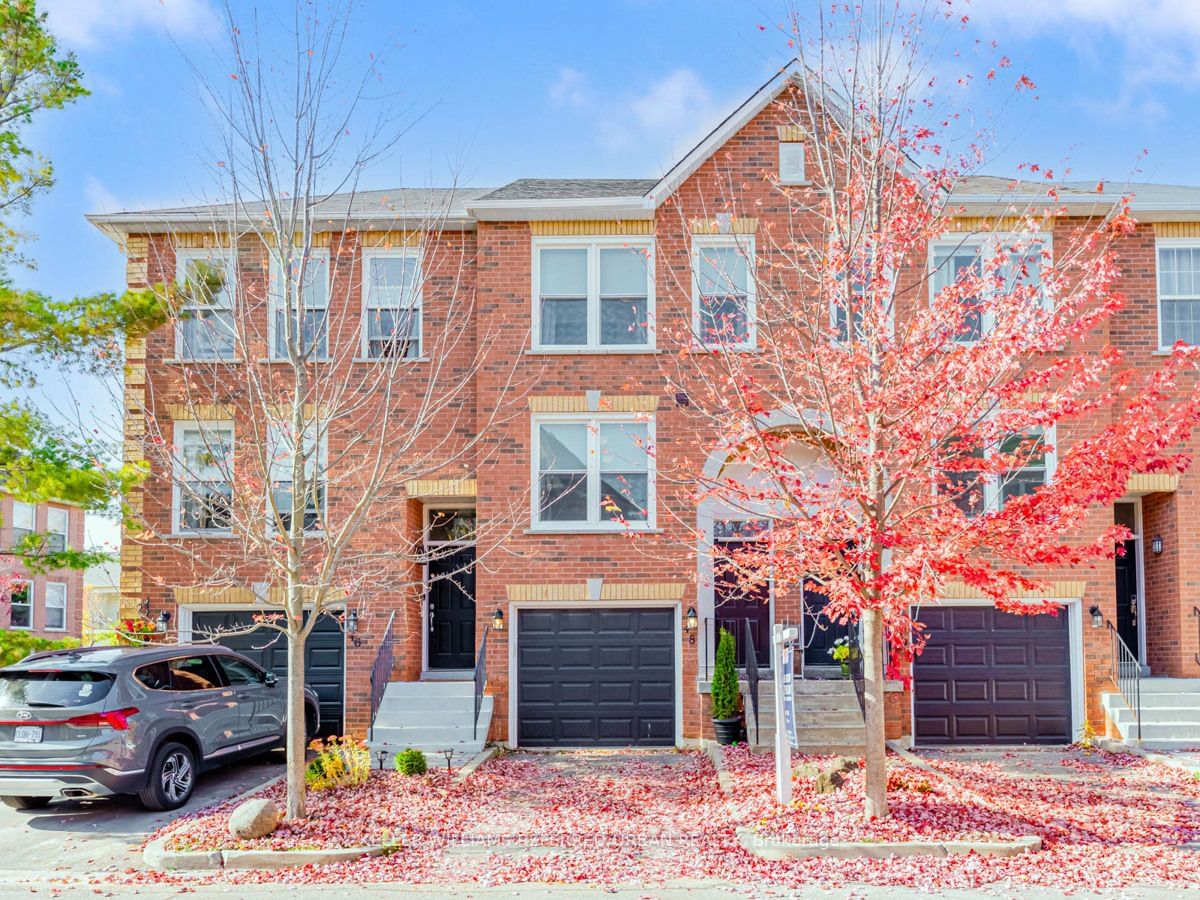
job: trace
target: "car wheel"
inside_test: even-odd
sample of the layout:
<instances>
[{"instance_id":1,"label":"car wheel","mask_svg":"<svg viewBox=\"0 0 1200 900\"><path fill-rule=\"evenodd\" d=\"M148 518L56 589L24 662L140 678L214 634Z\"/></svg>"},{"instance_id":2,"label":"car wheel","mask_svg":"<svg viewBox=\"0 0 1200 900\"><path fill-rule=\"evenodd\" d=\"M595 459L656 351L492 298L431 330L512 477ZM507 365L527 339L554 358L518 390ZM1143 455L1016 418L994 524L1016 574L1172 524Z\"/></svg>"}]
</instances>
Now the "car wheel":
<instances>
[{"instance_id":1,"label":"car wheel","mask_svg":"<svg viewBox=\"0 0 1200 900\"><path fill-rule=\"evenodd\" d=\"M4 796L0 798L3 803L8 806L20 810L25 810L40 809L48 806L52 799L51 797Z\"/></svg>"},{"instance_id":2,"label":"car wheel","mask_svg":"<svg viewBox=\"0 0 1200 900\"><path fill-rule=\"evenodd\" d=\"M165 743L157 752L149 771L149 777L146 787L138 793L142 804L149 810L169 810L178 808L188 801L194 789L197 771L194 753L181 743Z\"/></svg>"}]
</instances>

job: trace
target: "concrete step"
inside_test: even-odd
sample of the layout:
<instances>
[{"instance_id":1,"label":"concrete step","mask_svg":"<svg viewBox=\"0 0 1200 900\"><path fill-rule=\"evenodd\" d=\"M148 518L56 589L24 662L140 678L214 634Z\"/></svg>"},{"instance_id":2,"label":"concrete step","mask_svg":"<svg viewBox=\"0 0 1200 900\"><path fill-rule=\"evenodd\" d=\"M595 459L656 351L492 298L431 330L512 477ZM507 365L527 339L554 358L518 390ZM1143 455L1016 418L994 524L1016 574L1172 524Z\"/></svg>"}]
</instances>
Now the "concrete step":
<instances>
[{"instance_id":1,"label":"concrete step","mask_svg":"<svg viewBox=\"0 0 1200 900\"><path fill-rule=\"evenodd\" d=\"M1176 741L1190 741L1190 746L1200 746L1200 720L1184 722L1162 723L1143 721L1140 726L1140 736L1143 741L1149 741L1162 739ZM1126 738L1138 736L1138 726L1131 721L1118 726L1121 733Z\"/></svg>"},{"instance_id":2,"label":"concrete step","mask_svg":"<svg viewBox=\"0 0 1200 900\"><path fill-rule=\"evenodd\" d=\"M384 698L458 698L474 696L474 681L441 681L406 681L390 682L385 689Z\"/></svg>"},{"instance_id":3,"label":"concrete step","mask_svg":"<svg viewBox=\"0 0 1200 900\"><path fill-rule=\"evenodd\" d=\"M478 741L435 750L416 748L421 750L430 768L446 767L446 757L443 750L452 750L450 761L451 767L459 767L465 764L484 749L484 741ZM368 747L371 752L373 765L378 766L378 754L381 750L385 753L384 768L395 768L394 759L396 754L412 746L407 744L395 744L383 741L368 741Z\"/></svg>"},{"instance_id":4,"label":"concrete step","mask_svg":"<svg viewBox=\"0 0 1200 900\"><path fill-rule=\"evenodd\" d=\"M1200 722L1200 706L1184 707L1169 707L1149 708L1143 705L1142 710L1142 720L1146 723L1168 724L1175 723ZM1109 715L1118 724L1131 723L1135 721L1135 713L1123 705L1118 707L1109 709Z\"/></svg>"},{"instance_id":5,"label":"concrete step","mask_svg":"<svg viewBox=\"0 0 1200 900\"><path fill-rule=\"evenodd\" d=\"M827 743L818 743L806 741L802 738L798 746L792 749L798 752L808 755L838 755L854 757L862 757L865 753L865 743L847 743L843 744Z\"/></svg>"},{"instance_id":6,"label":"concrete step","mask_svg":"<svg viewBox=\"0 0 1200 900\"><path fill-rule=\"evenodd\" d=\"M1143 699L1149 694L1192 694L1200 698L1200 678L1181 678L1152 677L1141 679L1141 690Z\"/></svg>"},{"instance_id":7,"label":"concrete step","mask_svg":"<svg viewBox=\"0 0 1200 900\"><path fill-rule=\"evenodd\" d=\"M1147 750L1177 751L1182 750L1200 750L1200 740L1192 738L1166 739L1145 739L1138 745Z\"/></svg>"},{"instance_id":8,"label":"concrete step","mask_svg":"<svg viewBox=\"0 0 1200 900\"><path fill-rule=\"evenodd\" d=\"M855 693L853 683L848 680L796 680L794 684L794 692L797 697L809 695L847 695L853 697ZM768 690L773 690L772 685L766 685Z\"/></svg>"},{"instance_id":9,"label":"concrete step","mask_svg":"<svg viewBox=\"0 0 1200 900\"><path fill-rule=\"evenodd\" d=\"M444 704L432 708L407 706L398 701L386 706L381 705L375 721L376 727L393 725L398 723L417 722L423 725L452 727L459 726L469 726L473 720L474 712L473 703L450 706ZM485 697L480 707L480 720L490 719L493 704L492 697Z\"/></svg>"}]
</instances>

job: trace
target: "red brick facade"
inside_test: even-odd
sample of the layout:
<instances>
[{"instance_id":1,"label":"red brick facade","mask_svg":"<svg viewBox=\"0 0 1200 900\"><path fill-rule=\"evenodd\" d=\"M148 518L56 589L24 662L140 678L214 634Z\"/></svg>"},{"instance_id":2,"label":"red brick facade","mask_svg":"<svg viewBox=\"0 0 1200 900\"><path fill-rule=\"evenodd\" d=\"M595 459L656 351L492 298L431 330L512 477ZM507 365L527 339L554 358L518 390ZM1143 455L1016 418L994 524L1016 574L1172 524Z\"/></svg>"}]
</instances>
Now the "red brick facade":
<instances>
[{"instance_id":1,"label":"red brick facade","mask_svg":"<svg viewBox=\"0 0 1200 900\"><path fill-rule=\"evenodd\" d=\"M68 637L81 637L84 597L82 572L75 570L57 570L31 575L24 566L18 565L17 574L21 584L27 588L24 597L28 599L29 627L21 628L36 636L53 639ZM85 516L82 508L59 503L37 504L34 511L34 531L45 532L49 529L50 508L65 512L67 517L67 547L80 550L85 547ZM0 494L0 548L10 548L14 542L14 497ZM55 585L63 585L66 603L62 627L56 627L50 619L58 613L47 611L47 599L52 591L56 598L61 591ZM7 629L14 628L11 604L0 611L0 627ZM22 595L16 594L14 600L20 599Z\"/></svg>"}]
</instances>

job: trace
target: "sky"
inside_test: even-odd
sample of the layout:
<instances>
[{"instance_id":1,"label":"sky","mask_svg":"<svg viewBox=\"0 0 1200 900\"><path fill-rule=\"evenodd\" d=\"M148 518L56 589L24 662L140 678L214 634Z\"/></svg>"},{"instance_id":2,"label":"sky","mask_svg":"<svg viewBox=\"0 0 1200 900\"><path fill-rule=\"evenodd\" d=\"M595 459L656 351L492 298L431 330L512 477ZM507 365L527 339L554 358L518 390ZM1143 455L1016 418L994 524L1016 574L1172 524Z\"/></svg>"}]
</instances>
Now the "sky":
<instances>
[{"instance_id":1,"label":"sky","mask_svg":"<svg viewBox=\"0 0 1200 900\"><path fill-rule=\"evenodd\" d=\"M425 187L452 183L495 187L519 177L655 177L789 58L777 28L788 7L765 0L610 0L585 2L524 0L360 0L349 32L348 57L363 60L382 53L383 92L411 125L395 152L367 173L363 188ZM76 52L92 95L64 110L42 114L28 133L28 143L54 163L58 180L51 194L39 198L25 227L32 239L24 249L36 268L13 272L15 283L61 297L123 287L124 263L117 248L83 219L84 214L201 202L219 190L200 80L219 86L225 78L223 0L39 0L62 47ZM959 4L969 33L1013 60L1003 77L1027 74L1038 88L995 120L999 134L990 171L1008 175L1018 162L1033 161L1088 179L1200 183L1194 162L1200 124L1200 0L976 0ZM243 23L257 15L262 34L283 35L294 12L295 0L228 0ZM34 401L62 408L62 380L51 373ZM937 60L938 71L955 72L960 60Z\"/></svg>"}]
</instances>

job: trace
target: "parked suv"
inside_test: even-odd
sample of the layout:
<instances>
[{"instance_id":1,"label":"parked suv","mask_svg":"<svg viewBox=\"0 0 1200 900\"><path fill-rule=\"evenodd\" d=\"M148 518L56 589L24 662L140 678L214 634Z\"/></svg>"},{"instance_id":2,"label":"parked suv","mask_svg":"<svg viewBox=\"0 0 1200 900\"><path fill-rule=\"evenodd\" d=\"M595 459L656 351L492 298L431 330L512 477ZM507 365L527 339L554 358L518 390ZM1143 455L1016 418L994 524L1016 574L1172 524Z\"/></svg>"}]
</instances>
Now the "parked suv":
<instances>
[{"instance_id":1,"label":"parked suv","mask_svg":"<svg viewBox=\"0 0 1200 900\"><path fill-rule=\"evenodd\" d=\"M19 809L41 808L56 798L77 798L136 793L148 809L175 809L189 800L198 772L282 745L285 732L286 692L274 673L264 671L242 655L222 647L181 645L166 647L99 647L38 653L0 670L0 801ZM306 687L306 732L312 737L319 727L318 697Z\"/></svg>"}]
</instances>

